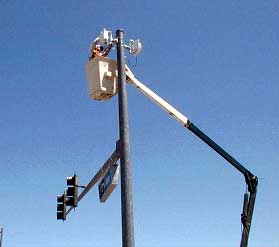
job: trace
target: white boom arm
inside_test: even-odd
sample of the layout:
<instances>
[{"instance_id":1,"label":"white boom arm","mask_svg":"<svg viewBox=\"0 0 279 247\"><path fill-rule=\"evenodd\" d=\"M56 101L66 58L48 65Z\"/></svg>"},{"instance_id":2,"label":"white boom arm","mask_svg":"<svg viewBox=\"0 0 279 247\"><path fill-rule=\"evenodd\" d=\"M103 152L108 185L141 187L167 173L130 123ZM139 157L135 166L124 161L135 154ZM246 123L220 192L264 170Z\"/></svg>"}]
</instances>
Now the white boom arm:
<instances>
[{"instance_id":1,"label":"white boom arm","mask_svg":"<svg viewBox=\"0 0 279 247\"><path fill-rule=\"evenodd\" d=\"M258 180L257 176L254 175L236 160L215 142L211 139L197 127L185 116L147 87L138 80L135 77L128 67L126 65L126 78L127 82L133 85L149 98L156 103L170 115L184 126L191 131L220 155L238 170L244 175L245 179L250 195L245 192L243 211L241 218L243 228L241 242L240 247L247 247L252 218L256 196L257 190Z\"/></svg>"},{"instance_id":2,"label":"white boom arm","mask_svg":"<svg viewBox=\"0 0 279 247\"><path fill-rule=\"evenodd\" d=\"M188 127L189 121L189 119L184 115L159 96L151 90L138 80L135 77L129 68L126 65L126 70L127 82L133 85L149 98L157 104L170 115L176 120L182 124L183 126Z\"/></svg>"}]
</instances>

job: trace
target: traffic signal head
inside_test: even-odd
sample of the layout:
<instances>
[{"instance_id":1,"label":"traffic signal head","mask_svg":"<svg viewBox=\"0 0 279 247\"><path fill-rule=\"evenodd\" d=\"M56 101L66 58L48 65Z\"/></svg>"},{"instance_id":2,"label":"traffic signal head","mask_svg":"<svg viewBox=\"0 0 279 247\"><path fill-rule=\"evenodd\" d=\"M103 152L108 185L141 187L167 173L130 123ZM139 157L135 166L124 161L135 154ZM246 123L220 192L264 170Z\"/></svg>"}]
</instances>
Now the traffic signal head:
<instances>
[{"instance_id":1,"label":"traffic signal head","mask_svg":"<svg viewBox=\"0 0 279 247\"><path fill-rule=\"evenodd\" d=\"M77 206L78 190L78 178L75 174L73 177L67 177L67 183L66 200L66 204L67 206L71 206L75 207Z\"/></svg>"},{"instance_id":2,"label":"traffic signal head","mask_svg":"<svg viewBox=\"0 0 279 247\"><path fill-rule=\"evenodd\" d=\"M57 198L57 220L66 220L66 197L65 193L62 195L58 195Z\"/></svg>"}]
</instances>

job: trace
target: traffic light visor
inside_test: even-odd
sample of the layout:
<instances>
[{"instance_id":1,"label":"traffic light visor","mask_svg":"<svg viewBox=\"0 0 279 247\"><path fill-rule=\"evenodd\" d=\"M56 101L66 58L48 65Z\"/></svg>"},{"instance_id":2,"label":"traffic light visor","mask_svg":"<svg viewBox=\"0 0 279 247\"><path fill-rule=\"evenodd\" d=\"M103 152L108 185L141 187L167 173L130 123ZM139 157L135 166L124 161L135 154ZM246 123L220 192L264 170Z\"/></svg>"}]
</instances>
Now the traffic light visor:
<instances>
[{"instance_id":1,"label":"traffic light visor","mask_svg":"<svg viewBox=\"0 0 279 247\"><path fill-rule=\"evenodd\" d=\"M62 211L62 212L66 210L66 205L64 204L57 204L57 211Z\"/></svg>"},{"instance_id":2,"label":"traffic light visor","mask_svg":"<svg viewBox=\"0 0 279 247\"><path fill-rule=\"evenodd\" d=\"M75 175L72 177L67 177L67 186L77 186L78 184L77 180L77 176Z\"/></svg>"},{"instance_id":3,"label":"traffic light visor","mask_svg":"<svg viewBox=\"0 0 279 247\"><path fill-rule=\"evenodd\" d=\"M76 206L75 199L74 197L69 197L68 199L67 197L66 205L69 206Z\"/></svg>"},{"instance_id":4,"label":"traffic light visor","mask_svg":"<svg viewBox=\"0 0 279 247\"><path fill-rule=\"evenodd\" d=\"M66 215L62 212L57 212L57 220L66 220Z\"/></svg>"},{"instance_id":5,"label":"traffic light visor","mask_svg":"<svg viewBox=\"0 0 279 247\"><path fill-rule=\"evenodd\" d=\"M73 187L68 187L66 193L67 197L74 197L76 192L77 188Z\"/></svg>"},{"instance_id":6,"label":"traffic light visor","mask_svg":"<svg viewBox=\"0 0 279 247\"><path fill-rule=\"evenodd\" d=\"M66 198L64 194L62 195L58 195L57 198L57 203L64 203L66 200Z\"/></svg>"}]
</instances>

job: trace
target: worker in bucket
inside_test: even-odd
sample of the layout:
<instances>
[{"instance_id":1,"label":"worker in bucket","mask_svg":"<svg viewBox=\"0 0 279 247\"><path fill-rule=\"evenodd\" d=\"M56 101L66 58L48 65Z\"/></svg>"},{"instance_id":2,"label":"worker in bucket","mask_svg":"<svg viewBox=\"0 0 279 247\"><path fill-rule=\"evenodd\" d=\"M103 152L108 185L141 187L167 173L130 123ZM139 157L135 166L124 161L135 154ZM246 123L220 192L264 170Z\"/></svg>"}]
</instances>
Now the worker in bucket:
<instances>
[{"instance_id":1,"label":"worker in bucket","mask_svg":"<svg viewBox=\"0 0 279 247\"><path fill-rule=\"evenodd\" d=\"M108 44L104 50L104 47L98 44L99 41L99 37L97 37L92 43L90 47L90 51L89 51L90 53L89 60L93 59L94 57L99 56L106 57L109 53L113 46L113 45L111 42L109 45Z\"/></svg>"}]
</instances>

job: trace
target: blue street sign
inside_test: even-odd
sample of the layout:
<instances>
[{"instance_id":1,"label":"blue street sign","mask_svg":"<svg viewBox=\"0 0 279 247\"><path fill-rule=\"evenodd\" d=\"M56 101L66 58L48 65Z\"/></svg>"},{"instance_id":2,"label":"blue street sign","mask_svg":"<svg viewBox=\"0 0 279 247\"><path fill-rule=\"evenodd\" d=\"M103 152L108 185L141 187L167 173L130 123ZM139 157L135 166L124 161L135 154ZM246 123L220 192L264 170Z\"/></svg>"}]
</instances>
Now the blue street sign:
<instances>
[{"instance_id":1,"label":"blue street sign","mask_svg":"<svg viewBox=\"0 0 279 247\"><path fill-rule=\"evenodd\" d=\"M105 202L106 200L110 195L118 184L119 170L119 165L117 164L111 165L109 169L102 179L98 186L99 190L99 194L100 202Z\"/></svg>"}]
</instances>

